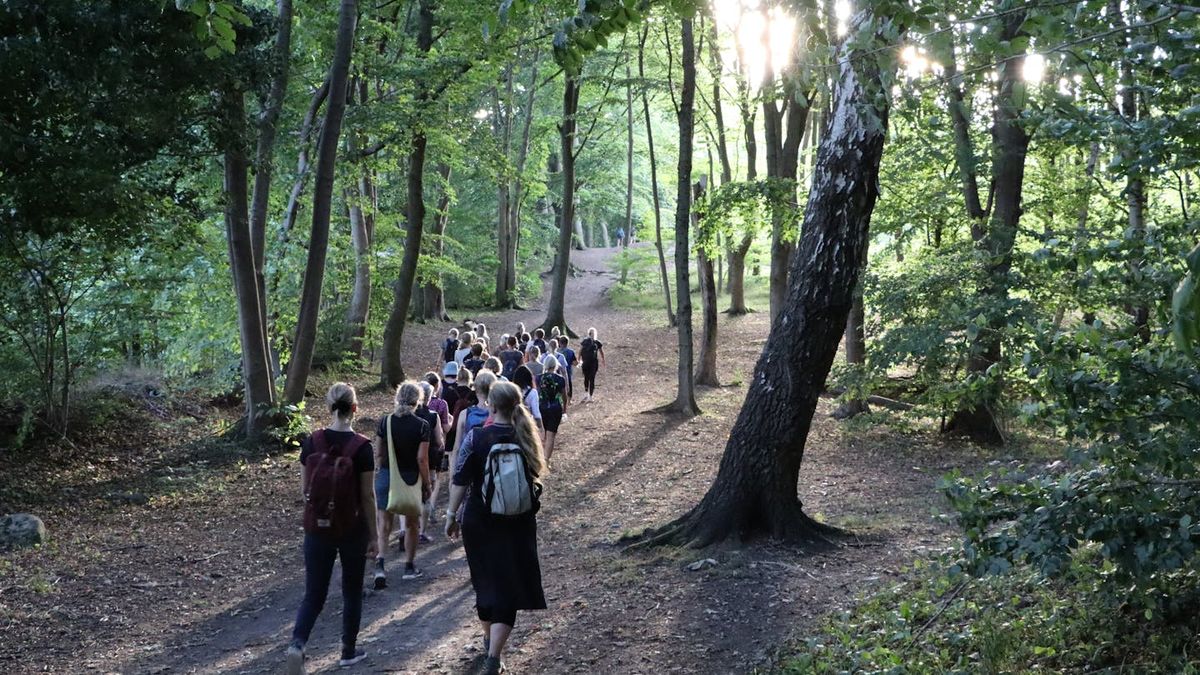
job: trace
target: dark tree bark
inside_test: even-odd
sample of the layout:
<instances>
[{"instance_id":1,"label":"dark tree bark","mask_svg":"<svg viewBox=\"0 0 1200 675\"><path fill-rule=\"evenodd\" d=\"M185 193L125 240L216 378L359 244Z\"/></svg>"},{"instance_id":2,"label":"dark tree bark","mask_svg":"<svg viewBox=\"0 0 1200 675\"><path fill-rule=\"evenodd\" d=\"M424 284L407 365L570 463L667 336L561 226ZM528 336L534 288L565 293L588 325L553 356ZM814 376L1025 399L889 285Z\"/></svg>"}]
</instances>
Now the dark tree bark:
<instances>
[{"instance_id":1,"label":"dark tree bark","mask_svg":"<svg viewBox=\"0 0 1200 675\"><path fill-rule=\"evenodd\" d=\"M565 320L565 294L567 278L569 274L575 207L575 139L577 123L576 117L579 100L579 77L568 73L565 78L563 101L563 117L559 127L562 162L562 205L558 216L559 240L546 318L540 326L548 333L555 325L574 338Z\"/></svg>"},{"instance_id":2,"label":"dark tree bark","mask_svg":"<svg viewBox=\"0 0 1200 675\"><path fill-rule=\"evenodd\" d=\"M714 261L710 252L701 248L697 253L697 267L702 303L702 331L695 378L696 385L716 387L720 385L717 374L718 311L717 304L717 287L714 275ZM706 188L706 180L703 176L693 187L693 204L702 199ZM694 210L692 216L697 233L705 226L699 219Z\"/></svg>"},{"instance_id":3,"label":"dark tree bark","mask_svg":"<svg viewBox=\"0 0 1200 675\"><path fill-rule=\"evenodd\" d=\"M986 233L978 243L989 261L980 295L988 306L997 307L1008 298L1013 248L1021 214L1021 199L1025 161L1030 138L1022 126L1019 88L1023 87L1022 74L1024 53L1016 53L1002 63L995 104L992 147L994 202ZM946 427L947 431L963 434L980 443L1002 443L1004 436L996 412L1001 383L992 380L987 386L982 397L955 412ZM991 315L971 346L971 355L968 361L968 377L985 378L987 370L1001 359L1000 335L1006 323L1004 315ZM1001 40L1011 40L1019 34L1025 11L1005 15Z\"/></svg>"},{"instance_id":4,"label":"dark tree bark","mask_svg":"<svg viewBox=\"0 0 1200 675\"><path fill-rule=\"evenodd\" d=\"M658 257L668 323L673 328L676 324L676 318L672 308L671 292L662 236L661 207L659 189L657 178L657 167L647 87L645 76L644 61L645 45L649 30L648 23L643 29L639 39L638 60L638 68L641 90L641 96L644 115L647 141L655 225L655 243Z\"/></svg>"},{"instance_id":5,"label":"dark tree bark","mask_svg":"<svg viewBox=\"0 0 1200 675\"><path fill-rule=\"evenodd\" d=\"M511 305L515 288L509 287L510 267L515 242L510 220L512 216L511 200L512 196L512 182L506 172L500 177L498 189L497 208L497 250L498 264L496 277L494 307L501 308ZM513 113L513 67L511 63L504 68L505 98L502 104L498 88L493 90L493 133L496 137L505 161L511 156Z\"/></svg>"},{"instance_id":6,"label":"dark tree bark","mask_svg":"<svg viewBox=\"0 0 1200 675\"><path fill-rule=\"evenodd\" d=\"M681 22L682 64L683 74L678 117L679 138L678 187L675 220L675 264L679 353L677 397L670 407L675 411L690 416L700 413L694 394L692 307L690 289L689 250L689 231L691 223L691 186L694 127L694 103L696 84L696 59L692 20L685 17Z\"/></svg>"},{"instance_id":7,"label":"dark tree bark","mask_svg":"<svg viewBox=\"0 0 1200 675\"><path fill-rule=\"evenodd\" d=\"M422 240L426 209L424 202L424 174L427 145L425 130L419 127L413 131L410 143L407 178L407 207L406 212L407 228L404 253L397 279L393 285L393 304L385 327L381 365L381 383L387 387L395 387L405 380L400 353L406 321L413 293ZM419 0L417 25L417 48L423 58L427 56L433 45L434 0ZM422 106L429 98L428 82L418 82L416 98Z\"/></svg>"},{"instance_id":8,"label":"dark tree bark","mask_svg":"<svg viewBox=\"0 0 1200 675\"><path fill-rule=\"evenodd\" d=\"M255 272L253 238L250 227L247 182L249 162L244 145L246 132L244 92L235 85L229 85L222 94L222 108L226 137L222 139L224 156L225 222L231 271L237 300L239 332L242 352L242 368L247 436L253 438L261 431L263 424L260 412L274 403L275 392L260 308L264 304L259 296Z\"/></svg>"},{"instance_id":9,"label":"dark tree bark","mask_svg":"<svg viewBox=\"0 0 1200 675\"><path fill-rule=\"evenodd\" d=\"M729 436L716 480L699 504L680 519L642 538L643 545L661 543L707 546L730 538L763 534L784 540L809 541L825 539L833 530L807 517L797 496L798 477L810 424L844 330L868 237L870 216L877 196L879 164L886 133L886 96L877 96L884 86L876 60L855 58L844 46L838 54L839 74L833 88L833 121L820 147L817 168L806 209L797 256L793 256L791 281L785 306L772 323L772 331L755 368L745 403Z\"/></svg>"},{"instance_id":10,"label":"dark tree bark","mask_svg":"<svg viewBox=\"0 0 1200 675\"><path fill-rule=\"evenodd\" d=\"M795 100L795 90L788 74L781 74L783 98L782 106L771 97L764 98L763 109L768 173L769 177L795 181L798 171L799 149L805 128L809 107L806 102L803 106ZM793 239L794 233L784 232L785 220L781 211L775 209L772 219L770 287L769 291L771 318L774 319L786 298L790 257L794 247ZM771 81L775 77L768 69L767 80Z\"/></svg>"},{"instance_id":11,"label":"dark tree bark","mask_svg":"<svg viewBox=\"0 0 1200 675\"><path fill-rule=\"evenodd\" d=\"M315 344L328 242L335 167L342 123L344 116L349 68L352 54L357 17L357 0L342 0L334 56L329 70L330 92L321 137L319 142L313 204L312 225L296 330L283 398L289 403L298 403L304 399Z\"/></svg>"},{"instance_id":12,"label":"dark tree bark","mask_svg":"<svg viewBox=\"0 0 1200 675\"><path fill-rule=\"evenodd\" d=\"M951 58L946 66L947 70L948 95L950 100L949 108L954 131L955 147L955 160L958 171L967 214L971 221L971 229L973 240L978 242L982 239L986 230L984 226L988 215L979 196L977 162L970 130L969 116L961 83L958 77L955 59Z\"/></svg>"}]
</instances>

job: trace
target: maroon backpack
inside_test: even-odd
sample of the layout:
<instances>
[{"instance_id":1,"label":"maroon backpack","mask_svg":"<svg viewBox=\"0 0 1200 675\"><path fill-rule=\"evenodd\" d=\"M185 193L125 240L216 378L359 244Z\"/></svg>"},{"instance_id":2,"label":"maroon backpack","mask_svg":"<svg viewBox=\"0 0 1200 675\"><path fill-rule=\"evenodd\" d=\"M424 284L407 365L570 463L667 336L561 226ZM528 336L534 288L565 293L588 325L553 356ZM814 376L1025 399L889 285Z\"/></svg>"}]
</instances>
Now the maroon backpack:
<instances>
[{"instance_id":1,"label":"maroon backpack","mask_svg":"<svg viewBox=\"0 0 1200 675\"><path fill-rule=\"evenodd\" d=\"M321 429L313 433L310 439L311 449L304 467L307 477L307 492L305 497L304 527L306 532L337 538L351 534L360 524L362 518L359 477L354 465L354 455L369 440L360 434L356 434L344 444L330 446L325 431Z\"/></svg>"}]
</instances>

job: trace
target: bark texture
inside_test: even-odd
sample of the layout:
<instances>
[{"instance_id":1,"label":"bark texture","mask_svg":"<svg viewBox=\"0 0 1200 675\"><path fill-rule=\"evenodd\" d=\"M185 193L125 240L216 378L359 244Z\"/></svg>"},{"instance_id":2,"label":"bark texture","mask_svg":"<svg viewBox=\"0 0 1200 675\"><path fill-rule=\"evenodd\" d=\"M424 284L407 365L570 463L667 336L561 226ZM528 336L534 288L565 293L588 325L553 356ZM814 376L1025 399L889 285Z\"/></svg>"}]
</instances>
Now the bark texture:
<instances>
[{"instance_id":1,"label":"bark texture","mask_svg":"<svg viewBox=\"0 0 1200 675\"><path fill-rule=\"evenodd\" d=\"M579 95L579 78L567 73L564 88L562 109L563 115L559 128L562 162L562 203L558 217L559 239L546 318L540 326L549 334L552 327L557 326L574 338L565 320L565 295L567 279L569 275L575 207L575 163L576 157L575 141Z\"/></svg>"},{"instance_id":2,"label":"bark texture","mask_svg":"<svg viewBox=\"0 0 1200 675\"><path fill-rule=\"evenodd\" d=\"M694 415L700 412L695 400L694 381L692 309L690 289L689 250L689 232L691 224L691 185L694 130L694 104L696 84L696 59L692 19L684 18L681 23L682 64L683 74L679 103L678 124L679 131L678 188L675 219L675 264L679 353L677 397L671 406L674 411L687 415Z\"/></svg>"},{"instance_id":3,"label":"bark texture","mask_svg":"<svg viewBox=\"0 0 1200 675\"><path fill-rule=\"evenodd\" d=\"M697 252L697 271L702 303L702 327L695 379L697 385L715 387L720 385L717 373L717 352L718 330L717 286L714 274L714 259L710 252L702 248ZM703 178L693 186L693 203L697 203L704 195L707 181ZM693 211L692 217L695 225L695 230L699 232L705 225L699 221L698 215Z\"/></svg>"},{"instance_id":4,"label":"bark texture","mask_svg":"<svg viewBox=\"0 0 1200 675\"><path fill-rule=\"evenodd\" d=\"M655 231L655 244L658 256L667 317L669 326L676 326L676 319L672 306L670 283L662 236L662 225L660 196L657 178L657 166L650 111L648 89L646 84L644 63L645 45L649 29L648 24L643 30L639 38L638 61L638 71L641 84L641 97L645 123L650 168L651 188L654 213Z\"/></svg>"},{"instance_id":5,"label":"bark texture","mask_svg":"<svg viewBox=\"0 0 1200 675\"><path fill-rule=\"evenodd\" d=\"M832 123L821 145L797 253L792 260L792 275L785 305L772 324L771 334L755 368L746 399L728 440L715 482L698 505L680 519L645 537L641 544L671 543L705 546L730 538L763 534L784 540L811 541L825 539L833 530L807 517L797 496L798 475L812 418L844 329L867 240L871 213L877 196L879 164L887 126L886 98L874 95L884 87L875 59L852 59L844 46L839 53L839 76L833 86Z\"/></svg>"},{"instance_id":6,"label":"bark texture","mask_svg":"<svg viewBox=\"0 0 1200 675\"><path fill-rule=\"evenodd\" d=\"M295 404L303 400L310 371L315 344L328 242L335 167L342 123L346 106L348 78L357 20L357 0L342 0L339 12L339 20L334 54L329 73L330 91L322 133L319 143L313 202L312 225L295 336L292 347L292 357L289 363L284 395L286 402Z\"/></svg>"}]
</instances>

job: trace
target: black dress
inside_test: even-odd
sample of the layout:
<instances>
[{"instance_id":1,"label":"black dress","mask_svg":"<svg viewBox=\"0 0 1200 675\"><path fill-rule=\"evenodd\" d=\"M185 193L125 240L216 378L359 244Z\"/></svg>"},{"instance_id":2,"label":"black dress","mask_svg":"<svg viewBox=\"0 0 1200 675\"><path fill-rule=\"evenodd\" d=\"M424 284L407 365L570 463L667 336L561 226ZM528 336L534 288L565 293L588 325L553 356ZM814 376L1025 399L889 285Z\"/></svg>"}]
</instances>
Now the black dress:
<instances>
[{"instance_id":1,"label":"black dress","mask_svg":"<svg viewBox=\"0 0 1200 675\"><path fill-rule=\"evenodd\" d=\"M495 424L472 431L472 444L452 479L455 485L469 487L462 523L462 536L476 598L476 606L482 612L505 612L546 609L538 556L536 511L516 517L494 517L484 501L482 486L487 454L493 444L502 439L513 439L513 428L509 425Z\"/></svg>"}]
</instances>

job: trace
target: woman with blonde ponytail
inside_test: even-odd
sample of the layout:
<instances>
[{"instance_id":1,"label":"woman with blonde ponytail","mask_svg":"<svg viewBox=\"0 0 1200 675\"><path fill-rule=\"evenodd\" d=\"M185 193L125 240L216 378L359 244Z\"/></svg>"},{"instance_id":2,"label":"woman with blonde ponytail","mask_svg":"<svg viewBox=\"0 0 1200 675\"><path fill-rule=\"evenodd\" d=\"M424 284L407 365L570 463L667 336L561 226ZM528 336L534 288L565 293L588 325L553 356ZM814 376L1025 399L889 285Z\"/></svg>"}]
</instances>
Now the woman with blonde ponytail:
<instances>
[{"instance_id":1,"label":"woman with blonde ponytail","mask_svg":"<svg viewBox=\"0 0 1200 675\"><path fill-rule=\"evenodd\" d=\"M387 511L390 485L390 462L395 461L400 478L411 486L420 481L423 503L431 496L432 483L430 479L429 450L432 434L429 423L417 414L423 393L416 382L408 381L399 386L396 393L394 412L382 419L377 430L376 449L376 464L379 468L375 481L378 529L378 556L375 563L374 586L378 591L386 587L385 555L387 543L393 524L393 515ZM403 514L407 520L404 535L406 565L402 578L408 580L422 576L422 571L416 568L414 562L419 536L419 521L421 514L419 509L416 513Z\"/></svg>"},{"instance_id":2,"label":"woman with blonde ponytail","mask_svg":"<svg viewBox=\"0 0 1200 675\"><path fill-rule=\"evenodd\" d=\"M465 456L453 477L445 532L451 538L461 531L476 598L476 609L483 628L486 659L484 672L490 675L502 672L504 668L501 658L519 610L546 609L538 556L536 514L540 503L535 499L531 510L521 515L495 517L484 500L483 485L489 453L494 445L512 443L519 445L537 495L541 492L540 477L547 471L537 428L528 410L522 405L522 391L513 383L497 382L490 387L487 401L492 412L492 424L474 429L460 450ZM454 516L465 497L466 504L460 525Z\"/></svg>"}]
</instances>

